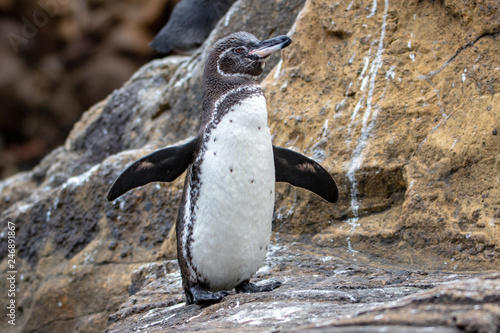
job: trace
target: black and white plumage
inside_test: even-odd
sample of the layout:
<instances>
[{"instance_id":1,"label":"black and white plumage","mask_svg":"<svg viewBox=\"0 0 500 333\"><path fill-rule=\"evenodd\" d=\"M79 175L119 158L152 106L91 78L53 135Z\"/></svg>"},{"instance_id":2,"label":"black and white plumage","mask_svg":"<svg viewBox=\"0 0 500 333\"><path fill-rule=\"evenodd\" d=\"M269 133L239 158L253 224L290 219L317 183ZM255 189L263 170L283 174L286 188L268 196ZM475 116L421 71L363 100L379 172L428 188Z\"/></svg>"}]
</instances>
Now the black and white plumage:
<instances>
[{"instance_id":1,"label":"black and white plumage","mask_svg":"<svg viewBox=\"0 0 500 333\"><path fill-rule=\"evenodd\" d=\"M238 292L270 291L280 286L279 281L258 287L248 281L263 263L270 240L276 181L287 182L310 190L332 203L338 201L338 189L333 179L318 163L296 152L272 145L270 132L267 123L266 101L258 80L268 56L290 44L291 39L284 35L263 42L247 32L238 32L218 41L208 55L203 80L203 109L198 135L186 144L162 149L135 162L120 175L108 193L108 200L113 200L132 188L154 181L172 181L187 169L185 183L176 226L178 256L187 303L208 304L219 301L233 288Z\"/></svg>"},{"instance_id":2,"label":"black and white plumage","mask_svg":"<svg viewBox=\"0 0 500 333\"><path fill-rule=\"evenodd\" d=\"M220 19L228 10L236 0L181 0L174 8L167 23L154 38L150 45L154 50L160 53L167 54L175 50L179 52L188 52L201 45Z\"/></svg>"}]
</instances>

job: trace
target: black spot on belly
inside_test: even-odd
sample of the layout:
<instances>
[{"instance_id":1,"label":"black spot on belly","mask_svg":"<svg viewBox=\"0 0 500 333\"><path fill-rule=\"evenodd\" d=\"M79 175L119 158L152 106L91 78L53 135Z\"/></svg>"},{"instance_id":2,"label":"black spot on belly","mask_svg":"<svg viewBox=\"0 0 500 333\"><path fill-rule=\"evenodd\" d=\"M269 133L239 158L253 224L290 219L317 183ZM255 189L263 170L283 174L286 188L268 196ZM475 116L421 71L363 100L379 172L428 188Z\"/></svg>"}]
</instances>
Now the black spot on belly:
<instances>
[{"instance_id":1,"label":"black spot on belly","mask_svg":"<svg viewBox=\"0 0 500 333\"><path fill-rule=\"evenodd\" d=\"M230 168L230 172L232 173L233 172L233 168Z\"/></svg>"},{"instance_id":2,"label":"black spot on belly","mask_svg":"<svg viewBox=\"0 0 500 333\"><path fill-rule=\"evenodd\" d=\"M254 182L253 178L251 181L250 179L250 183L253 184Z\"/></svg>"}]
</instances>

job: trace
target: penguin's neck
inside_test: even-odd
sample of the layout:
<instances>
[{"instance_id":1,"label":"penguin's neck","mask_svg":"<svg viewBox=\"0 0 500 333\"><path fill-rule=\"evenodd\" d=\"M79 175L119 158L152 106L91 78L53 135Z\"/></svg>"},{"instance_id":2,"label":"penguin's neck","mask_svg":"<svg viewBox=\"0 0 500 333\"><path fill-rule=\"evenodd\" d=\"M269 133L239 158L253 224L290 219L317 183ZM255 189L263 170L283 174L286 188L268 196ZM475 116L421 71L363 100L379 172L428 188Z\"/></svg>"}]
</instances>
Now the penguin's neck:
<instances>
[{"instance_id":1,"label":"penguin's neck","mask_svg":"<svg viewBox=\"0 0 500 333\"><path fill-rule=\"evenodd\" d=\"M219 78L211 75L211 79L205 80L203 86L203 110L200 128L203 128L226 104L227 100L242 99L245 97L245 92L251 91L252 93L257 92L262 93L262 89L258 80L249 79L244 77L224 78Z\"/></svg>"}]
</instances>

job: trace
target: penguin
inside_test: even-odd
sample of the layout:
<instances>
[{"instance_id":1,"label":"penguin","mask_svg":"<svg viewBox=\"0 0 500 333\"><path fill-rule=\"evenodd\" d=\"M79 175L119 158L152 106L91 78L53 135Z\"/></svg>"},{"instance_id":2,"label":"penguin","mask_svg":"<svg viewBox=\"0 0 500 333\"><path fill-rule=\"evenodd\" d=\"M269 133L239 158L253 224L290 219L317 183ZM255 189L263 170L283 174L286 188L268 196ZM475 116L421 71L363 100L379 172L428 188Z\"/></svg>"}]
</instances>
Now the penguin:
<instances>
[{"instance_id":1,"label":"penguin","mask_svg":"<svg viewBox=\"0 0 500 333\"><path fill-rule=\"evenodd\" d=\"M275 182L286 182L312 191L330 203L338 201L338 188L330 174L316 162L297 152L273 145L267 121L267 110L265 97L259 79L266 61L270 55L290 45L291 39L284 35L260 42L253 34L238 31L218 41L208 55L203 76L203 99L199 130L195 138L181 145L164 148L140 159L129 166L116 180L108 192L107 200L111 201L133 188L152 182L170 182L187 170L176 226L177 253L187 304L206 305L220 301L233 287L236 292L257 292L270 291L280 286L281 282L273 282L263 285L251 284L250 279L263 263L270 241L275 195Z\"/></svg>"},{"instance_id":2,"label":"penguin","mask_svg":"<svg viewBox=\"0 0 500 333\"><path fill-rule=\"evenodd\" d=\"M227 11L236 0L181 0L174 8L167 23L154 38L150 45L155 51L163 54L167 54L173 51L180 53L187 53L202 44L205 39L215 26L219 20Z\"/></svg>"}]
</instances>

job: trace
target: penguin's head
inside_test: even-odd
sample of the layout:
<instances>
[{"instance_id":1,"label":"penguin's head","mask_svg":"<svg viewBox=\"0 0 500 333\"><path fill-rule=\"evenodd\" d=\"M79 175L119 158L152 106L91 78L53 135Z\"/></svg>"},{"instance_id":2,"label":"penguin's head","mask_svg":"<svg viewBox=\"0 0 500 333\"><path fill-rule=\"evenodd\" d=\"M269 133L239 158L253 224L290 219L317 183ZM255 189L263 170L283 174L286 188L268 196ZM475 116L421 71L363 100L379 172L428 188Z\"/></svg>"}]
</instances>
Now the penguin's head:
<instances>
[{"instance_id":1,"label":"penguin's head","mask_svg":"<svg viewBox=\"0 0 500 333\"><path fill-rule=\"evenodd\" d=\"M245 32L237 32L222 39L217 42L208 57L207 62L206 71L217 71L209 74L214 75L218 75L227 78L244 78L253 80L257 80L262 73L266 60L271 54L284 48L291 44L292 40L286 36L279 36L268 40L260 41L252 34Z\"/></svg>"}]
</instances>

